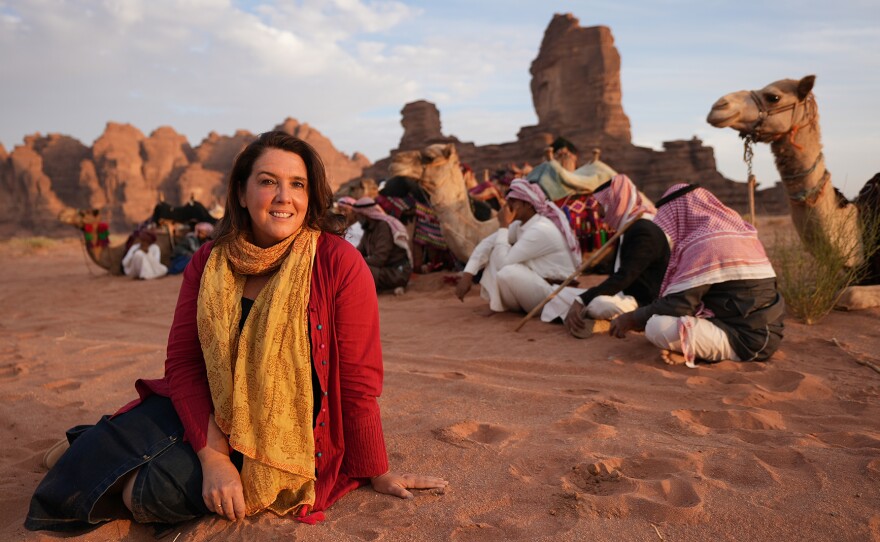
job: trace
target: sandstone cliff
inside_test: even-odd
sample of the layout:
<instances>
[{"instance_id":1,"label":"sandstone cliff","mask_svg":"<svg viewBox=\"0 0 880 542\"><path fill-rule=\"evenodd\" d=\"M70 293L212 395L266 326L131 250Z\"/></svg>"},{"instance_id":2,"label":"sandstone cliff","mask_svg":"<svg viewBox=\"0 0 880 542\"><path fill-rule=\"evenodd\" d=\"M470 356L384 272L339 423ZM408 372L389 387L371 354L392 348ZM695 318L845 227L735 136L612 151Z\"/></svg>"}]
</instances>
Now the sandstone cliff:
<instances>
[{"instance_id":1,"label":"sandstone cliff","mask_svg":"<svg viewBox=\"0 0 880 542\"><path fill-rule=\"evenodd\" d=\"M90 148L73 138L58 134L28 136L9 153L0 145L0 187L5 195L0 200L0 236L5 237L15 233L54 234L64 229L57 220L58 213L65 208L99 208L116 231L124 232L150 216L156 203L161 199L178 206L193 198L209 207L225 200L225 182L233 160L239 151L257 136L246 131L238 131L230 137L212 132L195 148L171 127L159 127L147 137L134 126L110 122ZM359 176L370 163L361 153L349 157L340 152L316 129L289 118L275 128L301 137L315 147L324 160L330 183L334 189L346 181Z\"/></svg>"},{"instance_id":2,"label":"sandstone cliff","mask_svg":"<svg viewBox=\"0 0 880 542\"><path fill-rule=\"evenodd\" d=\"M602 160L631 178L651 199L658 199L668 186L677 182L697 182L710 189L725 203L742 212L747 208L747 192L745 183L728 180L717 171L713 150L696 138L665 142L661 151L632 145L629 120L623 109L620 76L620 59L610 29L602 26L583 28L575 17L568 14L554 16L547 28L538 54L531 66L531 88L534 106L539 120L538 125L522 127L513 142L479 146L442 133L439 111L433 103L422 101L406 104L401 113L404 132L398 147L394 152L421 148L430 144L451 142L456 144L461 160L476 171L501 169L512 163L520 165L525 162L534 165L542 161L544 148L560 135L567 138L579 148L581 164L596 146L602 150ZM760 191L757 196L758 212L777 214L789 212L782 185ZM379 179L386 177L390 157L376 161L364 174Z\"/></svg>"}]
</instances>

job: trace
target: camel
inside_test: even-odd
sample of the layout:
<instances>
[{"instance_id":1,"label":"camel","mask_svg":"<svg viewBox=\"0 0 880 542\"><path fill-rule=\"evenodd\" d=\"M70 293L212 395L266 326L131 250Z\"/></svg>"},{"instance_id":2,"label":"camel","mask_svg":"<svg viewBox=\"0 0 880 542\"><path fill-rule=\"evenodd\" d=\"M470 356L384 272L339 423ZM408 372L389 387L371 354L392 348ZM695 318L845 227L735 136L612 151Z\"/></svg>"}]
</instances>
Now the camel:
<instances>
[{"instance_id":1,"label":"camel","mask_svg":"<svg viewBox=\"0 0 880 542\"><path fill-rule=\"evenodd\" d=\"M84 243L87 254L94 263L107 271L112 275L123 275L122 260L126 253L128 247L123 243L110 247L107 224L101 221L100 212L96 209L84 210L66 209L60 212L58 218L62 223L74 226L84 234ZM167 231L156 231L158 245L162 254L162 263L168 266L172 250L171 237Z\"/></svg>"},{"instance_id":2,"label":"camel","mask_svg":"<svg viewBox=\"0 0 880 542\"><path fill-rule=\"evenodd\" d=\"M798 234L808 250L822 243L833 248L848 266L862 265L866 254L860 227L860 203L870 199L860 196L856 203L849 202L831 183L831 174L826 167L820 137L818 108L812 91L815 81L813 74L799 80L787 79L776 81L759 90L743 90L724 95L714 103L707 119L708 123L718 128L731 128L739 132L741 137L757 142L770 144L777 168L788 195L792 219ZM850 309L880 306L880 286L857 286L846 289L838 305ZM874 212L869 204L863 204L863 211ZM876 257L876 253L869 250L868 255Z\"/></svg>"},{"instance_id":3,"label":"camel","mask_svg":"<svg viewBox=\"0 0 880 542\"><path fill-rule=\"evenodd\" d=\"M390 168L391 174L415 178L428 194L441 226L442 232L451 252L458 260L466 262L476 246L482 239L495 232L499 228L496 220L481 222L474 217L469 204L468 195L457 152L454 144L433 144L420 151L402 151L393 156Z\"/></svg>"},{"instance_id":4,"label":"camel","mask_svg":"<svg viewBox=\"0 0 880 542\"><path fill-rule=\"evenodd\" d=\"M403 151L395 155L389 168L391 175L415 178L430 196L431 204L437 214L445 238L454 256L462 262L466 262L473 250L480 241L497 230L498 226L496 220L479 221L474 217L469 203L467 189L455 146L450 144L432 144L421 151ZM550 154L547 161L533 169L527 177L530 181L539 183L545 191L563 197L578 193L589 193L617 173L606 164L598 160L598 153L594 152L593 160L573 172L567 170Z\"/></svg>"}]
</instances>

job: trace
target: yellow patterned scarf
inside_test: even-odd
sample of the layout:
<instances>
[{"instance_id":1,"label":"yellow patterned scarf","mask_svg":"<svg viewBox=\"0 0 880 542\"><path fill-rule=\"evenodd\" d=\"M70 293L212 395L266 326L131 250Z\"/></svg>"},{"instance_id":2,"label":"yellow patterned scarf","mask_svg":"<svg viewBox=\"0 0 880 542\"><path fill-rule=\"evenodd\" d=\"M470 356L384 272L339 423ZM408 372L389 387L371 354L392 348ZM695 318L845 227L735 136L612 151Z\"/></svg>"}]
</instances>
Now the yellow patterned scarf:
<instances>
[{"instance_id":1,"label":"yellow patterned scarf","mask_svg":"<svg viewBox=\"0 0 880 542\"><path fill-rule=\"evenodd\" d=\"M215 247L208 259L201 281L197 317L199 336L205 360L217 425L229 438L230 446L245 455L241 476L248 515L267 508L281 516L304 504L314 505L315 474L311 364L307 311L313 262L320 232L303 227L289 238L266 250L257 247L241 237L234 242ZM241 300L247 275L264 275L275 271L274 275L260 292L240 334Z\"/></svg>"}]
</instances>

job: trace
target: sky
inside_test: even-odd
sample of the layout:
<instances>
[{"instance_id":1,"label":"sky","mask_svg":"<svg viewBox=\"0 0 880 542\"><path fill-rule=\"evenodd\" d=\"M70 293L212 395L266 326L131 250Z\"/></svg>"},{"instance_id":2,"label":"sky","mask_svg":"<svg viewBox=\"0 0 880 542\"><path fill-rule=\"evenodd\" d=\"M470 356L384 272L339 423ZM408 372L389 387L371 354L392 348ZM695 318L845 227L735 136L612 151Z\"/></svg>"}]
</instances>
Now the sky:
<instances>
[{"instance_id":1,"label":"sky","mask_svg":"<svg viewBox=\"0 0 880 542\"><path fill-rule=\"evenodd\" d=\"M63 133L91 145L109 121L131 123L147 135L160 126L172 126L195 146L212 131L229 135L241 128L258 134L291 117L314 126L347 155L359 151L375 162L396 148L402 134L400 111L406 103L424 98L439 106L443 133L480 144L513 142L520 127L538 123L531 99L529 70L553 13L572 13L583 26L610 26L621 58L622 99L635 144L660 149L663 141L698 137L714 148L720 172L735 180L746 179L741 142L734 131L714 129L704 121L714 100L731 91L760 88L778 79L818 75L814 89L820 111L825 157L835 185L851 198L880 168L880 14L875 0L800 1L642 0L629 1L493 0L391 1L347 0L0 0L0 141L8 151L32 133ZM770 186L779 178L767 145L756 148L755 171L761 186Z\"/></svg>"}]
</instances>

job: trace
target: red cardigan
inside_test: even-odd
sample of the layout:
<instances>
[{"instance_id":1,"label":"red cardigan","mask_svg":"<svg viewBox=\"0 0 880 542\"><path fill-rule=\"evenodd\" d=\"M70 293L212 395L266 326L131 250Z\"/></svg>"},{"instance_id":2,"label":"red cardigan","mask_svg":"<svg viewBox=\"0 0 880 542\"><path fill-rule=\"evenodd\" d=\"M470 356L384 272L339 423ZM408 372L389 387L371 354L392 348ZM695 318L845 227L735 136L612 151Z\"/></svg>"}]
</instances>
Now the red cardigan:
<instances>
[{"instance_id":1,"label":"red cardigan","mask_svg":"<svg viewBox=\"0 0 880 542\"><path fill-rule=\"evenodd\" d=\"M323 510L347 493L389 469L377 398L381 394L383 371L377 299L373 279L361 255L351 244L336 235L323 233L319 236L313 270L308 311L312 360L323 394L314 432L317 475L315 511ZM168 342L164 378L156 380L138 380L136 386L141 399L155 393L171 399L184 427L186 438L196 452L206 445L207 428L213 407L196 323L197 303L201 277L213 244L207 243L198 250L185 270ZM140 401L136 400L121 411L128 410Z\"/></svg>"}]
</instances>

